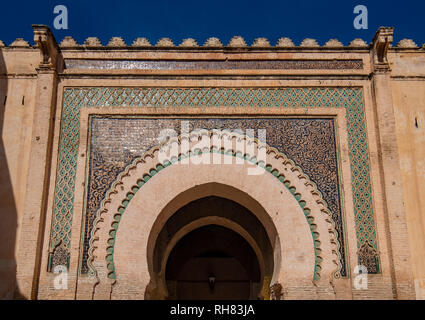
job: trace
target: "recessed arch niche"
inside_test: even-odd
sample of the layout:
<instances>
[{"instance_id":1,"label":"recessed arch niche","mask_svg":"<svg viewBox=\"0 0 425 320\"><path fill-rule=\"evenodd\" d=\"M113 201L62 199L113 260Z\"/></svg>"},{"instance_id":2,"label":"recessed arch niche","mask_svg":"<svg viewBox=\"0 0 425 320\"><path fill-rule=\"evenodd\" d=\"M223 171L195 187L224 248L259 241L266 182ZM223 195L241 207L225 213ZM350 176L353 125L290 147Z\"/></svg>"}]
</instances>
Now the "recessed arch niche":
<instances>
[{"instance_id":1,"label":"recessed arch niche","mask_svg":"<svg viewBox=\"0 0 425 320\"><path fill-rule=\"evenodd\" d=\"M203 297L222 299L233 297L230 292L234 292L233 298L242 297L254 299L268 298L268 288L273 275L274 265L274 254L271 242L264 227L255 215L243 206L236 202L225 198L214 196L210 196L193 201L179 209L168 220L157 237L153 260L154 264L153 270L160 281L158 288L164 297L176 299L180 297L192 299L191 293L197 288L203 292ZM208 292L208 277L214 273L218 289L214 291ZM246 277L241 277L236 273L226 272L224 265L228 265L228 270L238 270ZM198 264L197 270L192 270L193 278L188 272L184 265L192 265L192 269ZM228 295L220 293L221 288L227 288ZM170 294L170 285L173 289L173 282L177 290ZM185 293L179 294L178 289L185 287ZM246 294L248 287L250 294ZM184 285L179 286L183 281Z\"/></svg>"}]
</instances>

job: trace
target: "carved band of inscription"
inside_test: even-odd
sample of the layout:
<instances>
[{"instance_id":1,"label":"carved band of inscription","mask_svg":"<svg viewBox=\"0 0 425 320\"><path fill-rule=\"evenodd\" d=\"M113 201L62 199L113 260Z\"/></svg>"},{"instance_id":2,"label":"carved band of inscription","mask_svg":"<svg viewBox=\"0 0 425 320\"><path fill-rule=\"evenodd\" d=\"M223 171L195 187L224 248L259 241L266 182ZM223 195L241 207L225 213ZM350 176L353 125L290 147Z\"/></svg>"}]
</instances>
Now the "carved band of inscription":
<instances>
[{"instance_id":1,"label":"carved band of inscription","mask_svg":"<svg viewBox=\"0 0 425 320\"><path fill-rule=\"evenodd\" d=\"M93 60L71 59L66 59L66 69L91 69L100 70L104 69L111 70L230 70L234 69L258 70L265 69L269 70L276 69L357 69L355 70L363 69L363 60L254 60L214 60L194 61L186 60L182 61L174 60L155 61L147 60Z\"/></svg>"}]
</instances>

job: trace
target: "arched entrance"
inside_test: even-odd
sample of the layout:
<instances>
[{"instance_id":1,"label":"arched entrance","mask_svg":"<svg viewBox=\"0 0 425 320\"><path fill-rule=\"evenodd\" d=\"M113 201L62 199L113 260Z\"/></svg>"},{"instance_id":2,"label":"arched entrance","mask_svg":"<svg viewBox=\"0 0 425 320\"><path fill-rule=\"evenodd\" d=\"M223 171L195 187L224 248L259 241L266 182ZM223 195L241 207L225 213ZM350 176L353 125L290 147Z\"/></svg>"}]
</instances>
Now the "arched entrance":
<instances>
[{"instance_id":1,"label":"arched entrance","mask_svg":"<svg viewBox=\"0 0 425 320\"><path fill-rule=\"evenodd\" d=\"M261 223L267 235L273 252L258 259L263 280L262 291L268 292L270 287L281 287L285 299L334 298L339 287L332 280L339 267L339 262L335 229L328 210L314 183L290 160L272 148L267 148L266 162L260 162L248 155L238 157L238 135L223 133L223 138L234 142L228 151L223 150L218 153L225 165L213 164L217 148L212 146L210 152L203 153L198 150L165 163L160 156L160 148L156 147L127 167L112 185L101 205L95 223L89 256L89 263L96 272L96 281L94 285L94 299L163 299L169 297L162 262L168 259L154 257L158 254L157 243L167 243L162 253L167 255L178 241L189 232L206 225L217 224L235 231L247 241L259 257L265 252L255 236L255 230L251 232L243 224L228 217L210 215L187 221L171 235L169 241L160 241L161 233L170 218L177 216L177 211L190 203L203 198L213 196L233 201L249 210ZM273 257L272 277L267 284L264 280L268 269L267 257ZM259 168L260 175L252 175L247 172L253 166ZM172 141L178 147L183 138L177 138ZM256 144L257 140L249 140L250 144ZM235 163L235 158L239 159L239 163Z\"/></svg>"},{"instance_id":2,"label":"arched entrance","mask_svg":"<svg viewBox=\"0 0 425 320\"><path fill-rule=\"evenodd\" d=\"M154 265L153 270L159 279L155 295L170 299L254 299L263 298L267 293L261 292L262 286L268 287L273 273L274 265L273 248L264 226L252 212L238 203L222 197L209 196L191 202L178 210L168 219L157 238L154 253Z\"/></svg>"}]
</instances>

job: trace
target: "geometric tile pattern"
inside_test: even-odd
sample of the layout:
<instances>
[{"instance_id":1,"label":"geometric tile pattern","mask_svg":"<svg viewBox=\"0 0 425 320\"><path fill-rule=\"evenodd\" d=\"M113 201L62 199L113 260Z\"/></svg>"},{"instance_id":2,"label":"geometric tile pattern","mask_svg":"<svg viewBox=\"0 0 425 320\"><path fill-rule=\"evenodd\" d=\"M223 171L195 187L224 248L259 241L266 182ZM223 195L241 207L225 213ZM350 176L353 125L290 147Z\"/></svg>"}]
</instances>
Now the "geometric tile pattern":
<instances>
[{"instance_id":1,"label":"geometric tile pattern","mask_svg":"<svg viewBox=\"0 0 425 320\"><path fill-rule=\"evenodd\" d=\"M60 140L57 177L55 188L54 209L54 213L52 218L51 235L49 261L48 270L51 272L56 265L55 261L63 261L58 256L64 257L64 251L67 258L66 265L69 265L69 251L71 236L75 183L79 142L79 118L80 110L77 108L72 108L68 107L63 109L62 117L61 119Z\"/></svg>"},{"instance_id":2,"label":"geometric tile pattern","mask_svg":"<svg viewBox=\"0 0 425 320\"><path fill-rule=\"evenodd\" d=\"M361 257L366 254L369 258L359 261L365 264L370 273L379 273L379 265L378 248L372 200L372 196L363 93L362 88L352 87L302 87L270 88L224 88L220 87L194 88L169 88L157 87L153 88L131 87L73 87L64 89L63 105L61 123L54 205L52 218L50 247L53 257L58 246L69 251L70 244L75 185L76 162L78 154L80 109L84 107L177 107L219 107L226 106L251 107L306 108L337 108L342 107L346 109L350 161L352 176L353 196L356 224L357 245Z\"/></svg>"}]
</instances>

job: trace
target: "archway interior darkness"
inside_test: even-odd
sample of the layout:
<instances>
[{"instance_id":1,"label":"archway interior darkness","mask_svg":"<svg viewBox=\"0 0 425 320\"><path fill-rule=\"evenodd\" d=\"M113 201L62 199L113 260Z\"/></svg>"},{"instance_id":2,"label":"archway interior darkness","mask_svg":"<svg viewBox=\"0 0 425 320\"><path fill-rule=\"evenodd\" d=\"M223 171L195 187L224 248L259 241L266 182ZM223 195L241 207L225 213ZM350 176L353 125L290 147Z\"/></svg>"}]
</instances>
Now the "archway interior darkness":
<instances>
[{"instance_id":1,"label":"archway interior darkness","mask_svg":"<svg viewBox=\"0 0 425 320\"><path fill-rule=\"evenodd\" d=\"M174 299L251 299L266 298L261 289L268 286L274 270L274 257L271 242L264 227L260 221L250 210L236 202L229 199L215 196L208 196L191 202L178 209L164 224L155 242L155 247L153 253L153 279L157 279L156 294L157 298Z\"/></svg>"},{"instance_id":2,"label":"archway interior darkness","mask_svg":"<svg viewBox=\"0 0 425 320\"><path fill-rule=\"evenodd\" d=\"M166 269L166 279L170 299L185 299L198 300L219 299L226 300L255 299L258 294L261 275L257 256L246 240L234 231L224 227L215 225L209 225L196 229L185 236L176 244L169 257Z\"/></svg>"}]
</instances>

